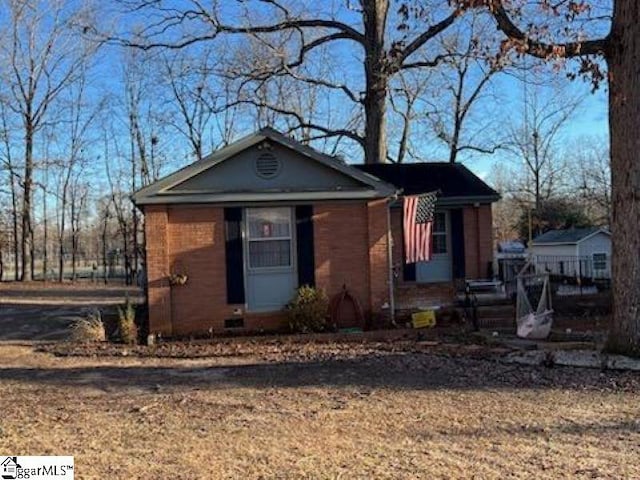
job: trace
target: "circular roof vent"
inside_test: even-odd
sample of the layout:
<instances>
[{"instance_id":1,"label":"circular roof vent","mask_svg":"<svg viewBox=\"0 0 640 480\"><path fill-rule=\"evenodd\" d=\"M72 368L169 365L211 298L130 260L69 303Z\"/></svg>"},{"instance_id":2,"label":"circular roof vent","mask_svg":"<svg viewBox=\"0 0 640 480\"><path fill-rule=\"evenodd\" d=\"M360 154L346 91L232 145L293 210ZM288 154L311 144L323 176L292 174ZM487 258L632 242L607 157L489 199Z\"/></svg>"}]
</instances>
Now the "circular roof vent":
<instances>
[{"instance_id":1,"label":"circular roof vent","mask_svg":"<svg viewBox=\"0 0 640 480\"><path fill-rule=\"evenodd\" d=\"M255 168L257 175L264 179L268 179L276 177L280 172L281 168L281 164L280 160L270 153L262 153L256 160L255 164Z\"/></svg>"}]
</instances>

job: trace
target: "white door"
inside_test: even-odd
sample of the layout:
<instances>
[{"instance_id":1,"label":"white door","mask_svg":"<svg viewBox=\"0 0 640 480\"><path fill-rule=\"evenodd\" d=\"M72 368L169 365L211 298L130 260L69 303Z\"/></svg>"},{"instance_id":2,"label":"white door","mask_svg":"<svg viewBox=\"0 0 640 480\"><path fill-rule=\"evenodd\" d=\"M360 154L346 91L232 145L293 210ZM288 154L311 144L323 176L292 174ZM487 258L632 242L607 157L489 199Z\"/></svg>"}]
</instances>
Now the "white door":
<instances>
[{"instance_id":1,"label":"white door","mask_svg":"<svg viewBox=\"0 0 640 480\"><path fill-rule=\"evenodd\" d=\"M245 210L245 276L247 285L247 307L249 311L276 311L281 309L293 298L297 285L297 275L295 261L295 246L293 214L293 209L289 207L266 207L264 208L249 208Z\"/></svg>"}]
</instances>

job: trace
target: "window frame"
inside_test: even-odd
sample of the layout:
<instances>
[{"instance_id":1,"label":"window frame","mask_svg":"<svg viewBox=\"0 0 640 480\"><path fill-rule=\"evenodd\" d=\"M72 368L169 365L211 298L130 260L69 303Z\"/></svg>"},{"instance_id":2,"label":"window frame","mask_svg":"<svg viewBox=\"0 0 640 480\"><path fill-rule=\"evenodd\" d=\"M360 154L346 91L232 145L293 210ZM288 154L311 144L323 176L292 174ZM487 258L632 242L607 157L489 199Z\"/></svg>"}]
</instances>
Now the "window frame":
<instances>
[{"instance_id":1,"label":"window frame","mask_svg":"<svg viewBox=\"0 0 640 480\"><path fill-rule=\"evenodd\" d=\"M591 255L592 265L594 270L597 271L605 271L607 270L608 260L608 256L606 252L593 252ZM601 260L596 260L596 255L603 255L605 259ZM600 264L602 264L602 269L596 266Z\"/></svg>"},{"instance_id":2,"label":"window frame","mask_svg":"<svg viewBox=\"0 0 640 480\"><path fill-rule=\"evenodd\" d=\"M247 272L260 273L277 272L290 271L295 269L294 235L295 222L293 216L293 211L292 207L272 206L266 207L249 207L245 208L244 216L245 244L246 259L245 263ZM257 210L288 210L289 236L282 236L262 237L252 238L251 235L250 223L251 217L250 213ZM250 248L252 242L267 242L270 241L289 241L289 265L267 266L264 267L251 265L251 253Z\"/></svg>"},{"instance_id":3,"label":"window frame","mask_svg":"<svg viewBox=\"0 0 640 480\"><path fill-rule=\"evenodd\" d=\"M436 210L434 213L434 219L432 233L432 239L431 243L432 251L433 255L441 255L445 256L450 254L449 235L449 216L447 210ZM444 237L445 252L435 252L435 238L436 236L440 237ZM443 224L444 230L436 230L436 224L435 217L440 214L443 215Z\"/></svg>"}]
</instances>

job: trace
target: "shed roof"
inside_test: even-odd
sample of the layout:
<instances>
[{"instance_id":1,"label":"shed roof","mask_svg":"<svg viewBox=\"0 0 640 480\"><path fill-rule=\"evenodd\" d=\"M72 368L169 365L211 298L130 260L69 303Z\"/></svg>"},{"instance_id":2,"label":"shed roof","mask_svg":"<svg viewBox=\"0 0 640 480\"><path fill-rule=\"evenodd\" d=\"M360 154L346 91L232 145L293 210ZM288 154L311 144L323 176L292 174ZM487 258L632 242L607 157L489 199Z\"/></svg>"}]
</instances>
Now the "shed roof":
<instances>
[{"instance_id":1,"label":"shed roof","mask_svg":"<svg viewBox=\"0 0 640 480\"><path fill-rule=\"evenodd\" d=\"M402 195L414 195L439 190L439 198L443 200L461 198L492 202L497 200L501 197L497 192L462 164L443 162L421 162L419 163L395 164L378 164L356 165L358 169L371 174L402 189Z\"/></svg>"},{"instance_id":2,"label":"shed roof","mask_svg":"<svg viewBox=\"0 0 640 480\"><path fill-rule=\"evenodd\" d=\"M537 245L544 244L576 244L600 232L605 234L610 235L609 231L600 227L590 227L588 228L575 228L549 231L535 238L532 243Z\"/></svg>"}]
</instances>

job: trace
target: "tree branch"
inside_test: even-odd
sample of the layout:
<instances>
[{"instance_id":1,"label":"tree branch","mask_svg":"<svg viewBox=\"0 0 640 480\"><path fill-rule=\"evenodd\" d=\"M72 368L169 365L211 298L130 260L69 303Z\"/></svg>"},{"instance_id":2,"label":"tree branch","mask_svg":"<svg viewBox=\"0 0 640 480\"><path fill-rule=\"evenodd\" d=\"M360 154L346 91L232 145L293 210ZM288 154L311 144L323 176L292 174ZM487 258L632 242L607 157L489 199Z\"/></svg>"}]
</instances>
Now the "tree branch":
<instances>
[{"instance_id":1,"label":"tree branch","mask_svg":"<svg viewBox=\"0 0 640 480\"><path fill-rule=\"evenodd\" d=\"M609 41L609 36L599 39L562 43L548 43L536 40L531 38L513 22L505 8L503 0L483 0L483 2L489 9L496 21L499 29L511 40L516 42L516 47L519 51L539 58L546 59L555 57L560 58L565 58L592 55L602 55L606 52ZM482 2L471 2L477 4Z\"/></svg>"},{"instance_id":2,"label":"tree branch","mask_svg":"<svg viewBox=\"0 0 640 480\"><path fill-rule=\"evenodd\" d=\"M426 43L433 38L449 27L461 13L461 9L457 9L443 20L436 24L431 26L402 49L392 52L393 61L392 63L394 72L401 69L405 60Z\"/></svg>"}]
</instances>

